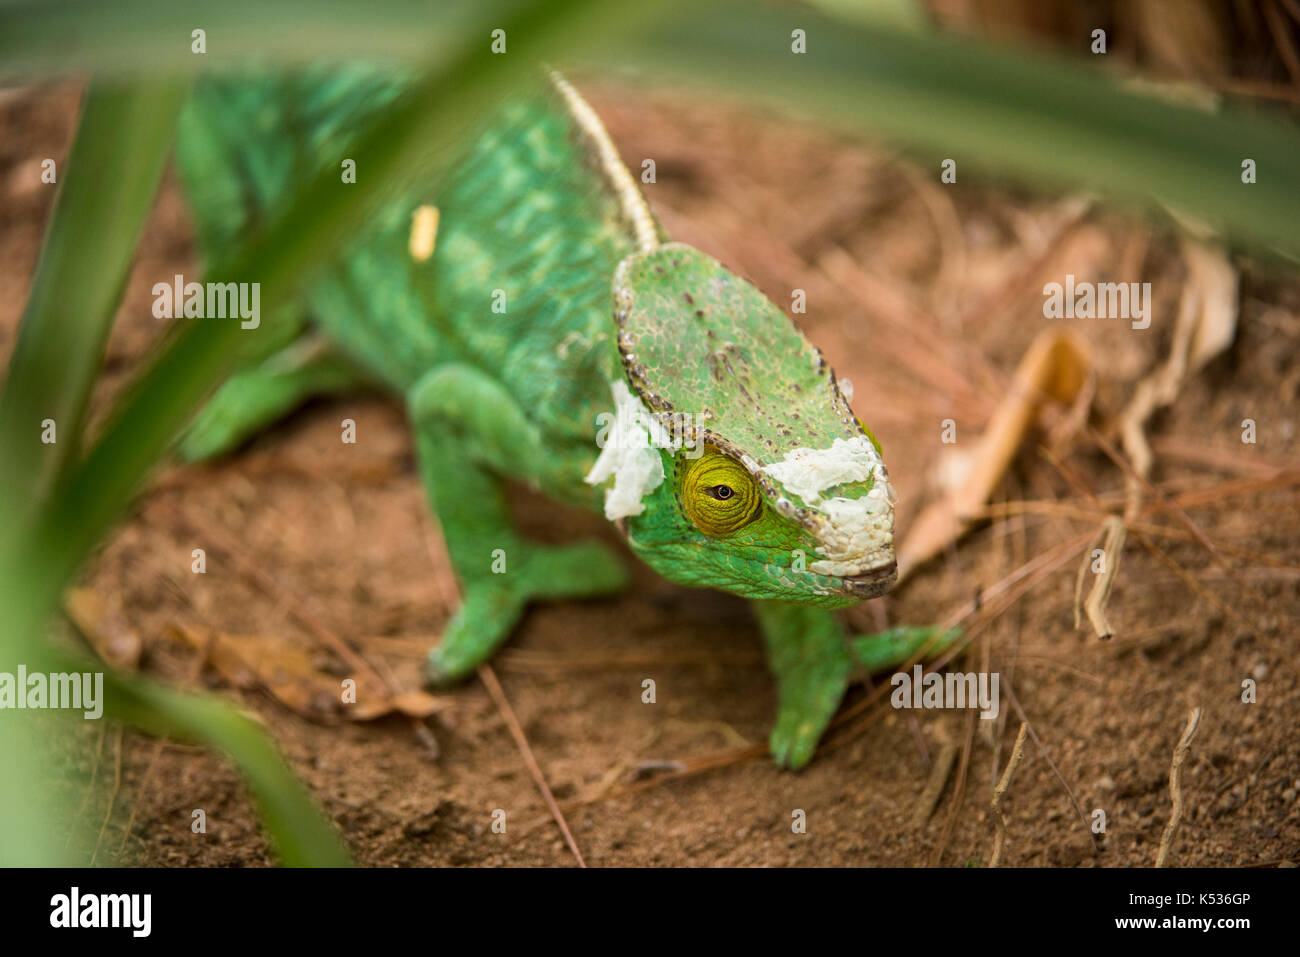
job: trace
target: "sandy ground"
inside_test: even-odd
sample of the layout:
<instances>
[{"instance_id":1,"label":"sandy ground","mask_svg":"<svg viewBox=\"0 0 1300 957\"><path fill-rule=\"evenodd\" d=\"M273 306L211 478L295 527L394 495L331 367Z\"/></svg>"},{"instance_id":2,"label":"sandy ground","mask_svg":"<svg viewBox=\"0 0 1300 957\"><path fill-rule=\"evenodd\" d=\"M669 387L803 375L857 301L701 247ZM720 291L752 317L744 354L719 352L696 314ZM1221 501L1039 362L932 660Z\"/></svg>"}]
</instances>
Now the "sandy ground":
<instances>
[{"instance_id":1,"label":"sandy ground","mask_svg":"<svg viewBox=\"0 0 1300 957\"><path fill-rule=\"evenodd\" d=\"M897 712L861 683L850 692L837 732L803 773L782 772L744 749L766 739L776 702L754 625L741 599L669 585L638 565L633 589L616 600L534 607L493 668L590 865L987 865L994 841L990 796L1024 718L1034 732L1004 799L1008 835L1002 863L1015 866L1151 866L1170 812L1169 761L1191 707L1204 712L1183 771L1184 821L1171 849L1171 864L1275 866L1300 861L1300 690L1296 658L1300 603L1300 498L1295 479L1262 481L1298 457L1300 281L1238 259L1242 306L1236 342L1151 423L1158 454L1153 479L1223 553L1216 561L1168 509L1144 517L1173 533L1128 543L1110 605L1117 636L1106 643L1073 627L1073 593L1081 546L1058 560L981 632L960 668L1000 672L1005 707L996 721L957 711ZM441 749L431 760L409 720L392 717L364 724L311 719L256 688L238 689L172 634L178 626L260 637L299 649L325 674L347 673L306 621L340 635L404 687L418 686L421 659L448 617L448 582L436 575L438 532L424 502L401 407L377 396L314 403L230 459L209 468L165 471L86 569L82 584L120 607L145 641L144 670L179 684L207 687L258 714L365 865L573 865L498 707L478 680L439 697L443 708L427 723ZM1094 346L1099 424L1125 404L1137 380L1166 353L1186 266L1167 221L1097 209L992 184L938 185L938 157L901 158L785 121L666 93L651 97L587 85L630 167L657 160L650 201L673 235L721 258L784 306L796 287L808 291L809 312L796 318L856 391L855 407L880 438L901 496L900 528L917 514L936 464L973 444L1029 342L1044 328L1041 285L1064 276L1152 281L1155 322L1144 333L1112 320L1062 320ZM63 761L93 823L74 838L87 862L167 865L264 865L272 860L240 780L228 762L203 751L102 727L85 730ZM9 356L54 191L39 183L39 159L67 157L79 90L60 85L21 92L0 103L0 359ZM1099 519L1053 513L998 518L890 596L845 614L857 629L940 620L1051 549L1098 528ZM101 415L164 328L149 312L152 282L199 271L183 198L169 175L140 247L94 401ZM1029 447L998 495L1095 509L1087 494L1116 503L1124 475L1085 438L1066 450L1065 474ZM560 509L519 491L518 512L528 533L549 541L615 537L601 518ZM917 375L918 349L895 332L898 318L936 338L931 379ZM922 797L937 758L957 754L932 814ZM207 574L190 573L192 548L209 548ZM339 442L340 419L358 422L357 444ZM191 833L191 809L207 811L208 833ZM1239 441L1245 417L1257 420L1257 444ZM657 704L642 704L641 681L657 681ZM939 442L947 418L957 426L956 446ZM1258 702L1241 702L1243 680L1256 682ZM794 811L806 812L806 834L791 831ZM506 811L506 834L492 832L495 810Z\"/></svg>"}]
</instances>

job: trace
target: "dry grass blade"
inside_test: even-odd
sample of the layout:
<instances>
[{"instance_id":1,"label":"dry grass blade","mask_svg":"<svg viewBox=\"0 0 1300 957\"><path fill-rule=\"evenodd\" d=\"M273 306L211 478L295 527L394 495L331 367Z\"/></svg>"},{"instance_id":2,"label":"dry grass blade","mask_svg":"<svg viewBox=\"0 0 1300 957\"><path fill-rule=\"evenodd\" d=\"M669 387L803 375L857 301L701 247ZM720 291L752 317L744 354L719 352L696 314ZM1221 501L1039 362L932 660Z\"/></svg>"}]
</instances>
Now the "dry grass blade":
<instances>
[{"instance_id":1,"label":"dry grass blade","mask_svg":"<svg viewBox=\"0 0 1300 957\"><path fill-rule=\"evenodd\" d=\"M977 719L975 709L968 709L965 732L958 766L957 779L955 784L951 808L945 820L943 832L935 847L930 866L939 866L953 834L964 800L974 740L975 726Z\"/></svg>"},{"instance_id":2,"label":"dry grass blade","mask_svg":"<svg viewBox=\"0 0 1300 957\"><path fill-rule=\"evenodd\" d=\"M1231 472L1269 476L1287 471L1290 463L1257 455L1253 448L1249 456L1244 456L1241 442L1236 448L1207 445L1205 441L1184 439L1175 435L1150 439L1150 444L1153 450L1165 458L1198 464Z\"/></svg>"},{"instance_id":3,"label":"dry grass blade","mask_svg":"<svg viewBox=\"0 0 1300 957\"><path fill-rule=\"evenodd\" d=\"M1092 562L1091 551L1085 551L1076 582L1075 597L1075 629L1080 627L1080 608L1085 612L1096 636L1103 640L1111 638L1115 632L1106 615L1106 609L1114 580L1117 575L1126 536L1125 522L1117 516L1110 516L1103 522L1102 537L1102 568L1096 574L1093 585L1085 602L1081 603L1081 587L1085 572Z\"/></svg>"},{"instance_id":4,"label":"dry grass blade","mask_svg":"<svg viewBox=\"0 0 1300 957\"><path fill-rule=\"evenodd\" d=\"M1097 835L1092 832L1086 816L1073 788L1069 784L1038 736L1016 696L1009 682L1004 682L1005 689L1013 708L1021 720L1036 747L1068 795L1080 822L1088 833L1095 852L1100 850L1100 844Z\"/></svg>"},{"instance_id":5,"label":"dry grass blade","mask_svg":"<svg viewBox=\"0 0 1300 957\"><path fill-rule=\"evenodd\" d=\"M1188 274L1180 300L1177 321L1168 357L1164 363L1140 382L1119 420L1121 441L1137 475L1129 478L1125 518L1130 520L1140 512L1145 481L1152 471L1153 455L1145 435L1145 424L1157 410L1171 404L1176 398L1188 376L1193 374L1230 345L1235 335L1238 309L1237 273L1221 250L1190 239L1183 239L1182 248Z\"/></svg>"},{"instance_id":6,"label":"dry grass blade","mask_svg":"<svg viewBox=\"0 0 1300 957\"><path fill-rule=\"evenodd\" d=\"M913 823L918 829L924 827L933 814L945 787L960 749L953 742L944 742L934 759L927 782L915 804Z\"/></svg>"},{"instance_id":7,"label":"dry grass blade","mask_svg":"<svg viewBox=\"0 0 1300 957\"><path fill-rule=\"evenodd\" d=\"M98 833L89 863L91 867L95 865L103 838L116 806L122 783L122 769L124 738L124 727L119 723L116 728L114 777L113 784L105 814Z\"/></svg>"}]
</instances>

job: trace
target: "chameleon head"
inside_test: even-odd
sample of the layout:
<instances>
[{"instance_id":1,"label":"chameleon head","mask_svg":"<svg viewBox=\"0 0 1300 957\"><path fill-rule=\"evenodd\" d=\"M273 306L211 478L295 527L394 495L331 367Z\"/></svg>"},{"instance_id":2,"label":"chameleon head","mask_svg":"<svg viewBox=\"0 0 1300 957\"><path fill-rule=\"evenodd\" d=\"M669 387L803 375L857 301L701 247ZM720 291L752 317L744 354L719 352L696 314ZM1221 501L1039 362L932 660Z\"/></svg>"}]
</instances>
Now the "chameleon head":
<instances>
[{"instance_id":1,"label":"chameleon head","mask_svg":"<svg viewBox=\"0 0 1300 957\"><path fill-rule=\"evenodd\" d=\"M632 549L665 577L687 584L716 587L749 597L841 606L882 594L895 582L894 496L878 443L850 408L823 356L770 300L715 260L690 247L672 242L624 259L614 278L614 304L624 376L612 383L614 409L598 422L597 444L602 449L586 481L605 486L605 515L619 523Z\"/></svg>"}]
</instances>

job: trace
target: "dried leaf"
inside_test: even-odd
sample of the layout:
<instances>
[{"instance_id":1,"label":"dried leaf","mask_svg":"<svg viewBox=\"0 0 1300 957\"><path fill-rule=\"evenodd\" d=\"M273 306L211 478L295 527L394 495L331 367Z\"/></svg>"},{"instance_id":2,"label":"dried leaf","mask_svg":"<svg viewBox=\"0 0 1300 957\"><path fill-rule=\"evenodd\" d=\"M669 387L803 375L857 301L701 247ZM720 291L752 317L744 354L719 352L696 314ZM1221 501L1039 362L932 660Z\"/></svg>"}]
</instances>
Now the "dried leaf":
<instances>
[{"instance_id":1,"label":"dried leaf","mask_svg":"<svg viewBox=\"0 0 1300 957\"><path fill-rule=\"evenodd\" d=\"M444 708L444 701L418 688L392 692L374 676L354 676L346 679L320 670L309 652L279 636L267 635L236 635L208 629L177 627L171 633L200 652L228 683L237 688L262 688L293 711L313 720L330 720L342 716L358 721L369 721L395 713L417 718L424 718ZM344 680L354 681L355 703L344 702Z\"/></svg>"},{"instance_id":2,"label":"dried leaf","mask_svg":"<svg viewBox=\"0 0 1300 957\"><path fill-rule=\"evenodd\" d=\"M371 699L367 702L359 692L357 704L349 706L347 714L354 721L368 721L395 713L417 718L425 718L441 710L446 706L444 701L424 691L417 689L410 689L391 696L382 695Z\"/></svg>"},{"instance_id":3,"label":"dried leaf","mask_svg":"<svg viewBox=\"0 0 1300 957\"><path fill-rule=\"evenodd\" d=\"M315 720L335 717L341 707L339 680L317 669L307 651L277 636L269 635L254 636L229 634L211 629L177 626L168 633L201 653L205 659L231 686L243 689L261 687L294 712Z\"/></svg>"}]
</instances>

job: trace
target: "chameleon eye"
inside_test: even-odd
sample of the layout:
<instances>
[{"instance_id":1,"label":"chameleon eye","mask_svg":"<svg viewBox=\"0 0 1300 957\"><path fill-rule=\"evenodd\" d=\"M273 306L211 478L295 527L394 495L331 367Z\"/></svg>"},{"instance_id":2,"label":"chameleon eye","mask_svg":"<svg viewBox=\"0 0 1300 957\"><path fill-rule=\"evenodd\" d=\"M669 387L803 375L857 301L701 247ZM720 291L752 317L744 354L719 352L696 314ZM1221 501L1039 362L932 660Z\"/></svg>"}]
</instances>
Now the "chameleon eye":
<instances>
[{"instance_id":1,"label":"chameleon eye","mask_svg":"<svg viewBox=\"0 0 1300 957\"><path fill-rule=\"evenodd\" d=\"M707 452L696 460L687 460L680 487L681 500L687 517L700 531L712 536L721 536L736 531L756 518L761 508L761 494L757 484L744 467L728 456L715 452Z\"/></svg>"}]
</instances>

